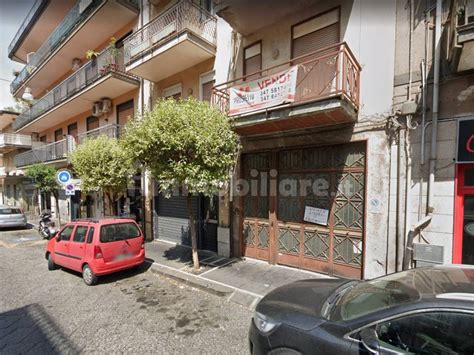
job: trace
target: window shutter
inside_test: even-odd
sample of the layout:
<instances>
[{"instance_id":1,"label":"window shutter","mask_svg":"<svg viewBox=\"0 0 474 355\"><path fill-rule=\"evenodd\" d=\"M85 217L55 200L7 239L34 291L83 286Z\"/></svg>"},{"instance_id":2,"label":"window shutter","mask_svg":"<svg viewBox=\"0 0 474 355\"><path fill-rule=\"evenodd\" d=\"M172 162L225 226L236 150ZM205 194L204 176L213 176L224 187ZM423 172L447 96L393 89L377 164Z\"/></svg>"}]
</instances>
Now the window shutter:
<instances>
[{"instance_id":1,"label":"window shutter","mask_svg":"<svg viewBox=\"0 0 474 355\"><path fill-rule=\"evenodd\" d=\"M319 30L312 32L300 37L293 40L293 53L292 57L295 58L324 48L339 43L339 22L333 24Z\"/></svg>"}]
</instances>

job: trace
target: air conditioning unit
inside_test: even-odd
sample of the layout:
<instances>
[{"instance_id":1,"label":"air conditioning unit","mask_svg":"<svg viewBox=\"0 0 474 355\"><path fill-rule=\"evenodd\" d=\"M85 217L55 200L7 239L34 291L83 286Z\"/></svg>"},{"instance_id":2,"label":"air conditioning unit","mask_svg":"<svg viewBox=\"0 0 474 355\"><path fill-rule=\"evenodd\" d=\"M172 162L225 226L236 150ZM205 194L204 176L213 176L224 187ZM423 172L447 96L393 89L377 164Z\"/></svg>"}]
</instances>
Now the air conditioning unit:
<instances>
[{"instance_id":1,"label":"air conditioning unit","mask_svg":"<svg viewBox=\"0 0 474 355\"><path fill-rule=\"evenodd\" d=\"M94 0L80 0L79 7L79 14L81 14L90 6L93 1Z\"/></svg>"},{"instance_id":2,"label":"air conditioning unit","mask_svg":"<svg viewBox=\"0 0 474 355\"><path fill-rule=\"evenodd\" d=\"M102 113L107 113L111 111L112 109L112 102L111 100L107 98L103 98L101 101L102 105L101 110Z\"/></svg>"},{"instance_id":3,"label":"air conditioning unit","mask_svg":"<svg viewBox=\"0 0 474 355\"><path fill-rule=\"evenodd\" d=\"M102 109L101 101L97 101L99 102L95 102L92 107L92 115L97 117L101 115L101 107Z\"/></svg>"},{"instance_id":4,"label":"air conditioning unit","mask_svg":"<svg viewBox=\"0 0 474 355\"><path fill-rule=\"evenodd\" d=\"M26 60L27 64L30 64L33 58L34 58L35 52L30 52L28 53L27 54L27 58Z\"/></svg>"}]
</instances>

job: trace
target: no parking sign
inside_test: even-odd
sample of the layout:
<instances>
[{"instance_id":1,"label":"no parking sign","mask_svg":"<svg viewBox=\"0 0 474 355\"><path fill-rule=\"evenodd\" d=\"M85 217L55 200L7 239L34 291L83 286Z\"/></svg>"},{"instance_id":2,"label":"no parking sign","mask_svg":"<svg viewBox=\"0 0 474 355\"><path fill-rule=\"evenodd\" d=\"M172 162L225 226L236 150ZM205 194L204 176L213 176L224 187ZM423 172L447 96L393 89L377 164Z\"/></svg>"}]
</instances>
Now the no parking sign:
<instances>
[{"instance_id":1,"label":"no parking sign","mask_svg":"<svg viewBox=\"0 0 474 355\"><path fill-rule=\"evenodd\" d=\"M69 194L70 196L75 195L75 188L73 184L66 184L65 187L65 193L68 197Z\"/></svg>"}]
</instances>

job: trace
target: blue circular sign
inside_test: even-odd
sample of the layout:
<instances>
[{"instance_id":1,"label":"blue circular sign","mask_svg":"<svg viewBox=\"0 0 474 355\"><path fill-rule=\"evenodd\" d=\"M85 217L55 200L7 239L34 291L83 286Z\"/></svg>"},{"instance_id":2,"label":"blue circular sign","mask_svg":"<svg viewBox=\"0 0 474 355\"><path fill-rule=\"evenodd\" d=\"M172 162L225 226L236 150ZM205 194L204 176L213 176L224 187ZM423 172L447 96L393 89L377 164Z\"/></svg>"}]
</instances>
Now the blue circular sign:
<instances>
[{"instance_id":1,"label":"blue circular sign","mask_svg":"<svg viewBox=\"0 0 474 355\"><path fill-rule=\"evenodd\" d=\"M57 179L61 184L65 184L70 181L72 177L70 172L67 170L62 170L57 173Z\"/></svg>"}]
</instances>

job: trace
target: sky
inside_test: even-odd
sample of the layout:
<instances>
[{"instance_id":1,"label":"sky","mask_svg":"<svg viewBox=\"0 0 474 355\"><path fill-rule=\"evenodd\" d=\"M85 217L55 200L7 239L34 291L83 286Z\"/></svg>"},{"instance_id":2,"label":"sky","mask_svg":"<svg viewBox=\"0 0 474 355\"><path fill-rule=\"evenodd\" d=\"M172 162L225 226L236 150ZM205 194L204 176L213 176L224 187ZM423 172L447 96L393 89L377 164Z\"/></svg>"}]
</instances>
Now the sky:
<instances>
[{"instance_id":1,"label":"sky","mask_svg":"<svg viewBox=\"0 0 474 355\"><path fill-rule=\"evenodd\" d=\"M12 73L13 69L22 70L23 64L11 61L8 57L8 47L31 7L33 6L34 0L0 0L0 110L8 106L14 106L15 102L10 93L10 83L14 78Z\"/></svg>"}]
</instances>

